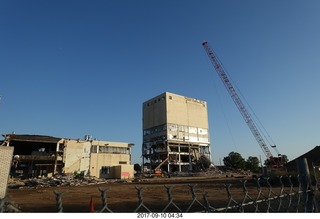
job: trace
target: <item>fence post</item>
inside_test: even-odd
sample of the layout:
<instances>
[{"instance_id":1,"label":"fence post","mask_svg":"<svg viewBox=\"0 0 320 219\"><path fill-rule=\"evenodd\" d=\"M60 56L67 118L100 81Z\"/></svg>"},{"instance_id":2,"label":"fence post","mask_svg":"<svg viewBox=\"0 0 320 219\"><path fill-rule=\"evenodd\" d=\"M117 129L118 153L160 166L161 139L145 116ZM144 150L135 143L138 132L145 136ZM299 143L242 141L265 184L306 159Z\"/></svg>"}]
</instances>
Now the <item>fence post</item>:
<instances>
[{"instance_id":1,"label":"fence post","mask_svg":"<svg viewBox=\"0 0 320 219\"><path fill-rule=\"evenodd\" d=\"M313 191L311 190L309 190L309 183L311 182L310 177L310 173L307 160L306 158L301 158L296 160L297 167L299 176L299 180L301 184L302 192L303 190L304 207L304 211L307 212L313 212L314 202L313 204L314 196Z\"/></svg>"},{"instance_id":2,"label":"fence post","mask_svg":"<svg viewBox=\"0 0 320 219\"><path fill-rule=\"evenodd\" d=\"M5 204L5 199L6 197L2 198L0 198L0 213L1 213L5 212L4 208Z\"/></svg>"},{"instance_id":3,"label":"fence post","mask_svg":"<svg viewBox=\"0 0 320 219\"><path fill-rule=\"evenodd\" d=\"M150 213L152 212L144 205L143 200L142 192L143 188L138 188L136 185L135 189L136 187L138 198L138 206L134 212L136 212L142 207L146 208L144 209L146 210Z\"/></svg>"},{"instance_id":4,"label":"fence post","mask_svg":"<svg viewBox=\"0 0 320 219\"><path fill-rule=\"evenodd\" d=\"M55 190L54 189L54 193L56 197L56 206L59 213L62 213L63 211L62 200L62 196L64 192L59 192Z\"/></svg>"},{"instance_id":5,"label":"fence post","mask_svg":"<svg viewBox=\"0 0 320 219\"><path fill-rule=\"evenodd\" d=\"M106 188L103 188L99 187L99 190L101 194L101 196L103 207L100 211L100 212L104 212L102 211L106 210L110 213L113 213L108 207L106 192L110 189Z\"/></svg>"},{"instance_id":6,"label":"fence post","mask_svg":"<svg viewBox=\"0 0 320 219\"><path fill-rule=\"evenodd\" d=\"M318 181L317 176L316 169L313 162L312 161L313 175L313 181L311 183L311 190L312 190L314 207L313 212L318 212L318 204L316 198L316 194L318 190Z\"/></svg>"}]
</instances>

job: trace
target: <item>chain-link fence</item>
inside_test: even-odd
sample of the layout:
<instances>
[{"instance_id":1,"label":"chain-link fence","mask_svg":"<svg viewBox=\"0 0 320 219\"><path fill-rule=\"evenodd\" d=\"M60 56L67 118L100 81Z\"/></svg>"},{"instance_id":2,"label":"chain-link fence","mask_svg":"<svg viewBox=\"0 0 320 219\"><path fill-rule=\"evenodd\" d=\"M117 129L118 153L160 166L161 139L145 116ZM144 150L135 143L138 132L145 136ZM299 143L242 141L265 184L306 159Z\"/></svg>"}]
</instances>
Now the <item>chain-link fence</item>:
<instances>
[{"instance_id":1,"label":"chain-link fence","mask_svg":"<svg viewBox=\"0 0 320 219\"><path fill-rule=\"evenodd\" d=\"M178 194L173 192L174 185L166 184L163 187L163 193L166 193L167 199L157 203L157 210L154 210L154 204L144 200L144 187L135 186L137 198L137 202L134 208L125 210L132 212L146 212L150 213L155 212L208 212L300 212L318 212L320 196L318 188L318 171L317 167L313 167L313 174L310 174L306 160L298 163L299 176L284 176L268 178L262 177L251 180L249 184L247 180L239 180L236 188L231 184L224 184L225 193L225 197L216 197L205 190L201 190L201 195L197 188L198 184L187 184L189 198L178 202L174 198L174 194L177 198ZM90 212L108 212L110 213L117 212L117 210L113 211L108 204L107 193L111 190L108 188L99 187L100 196L102 205L100 210L94 210L94 206L90 207ZM64 212L63 196L67 192L55 190L52 194L55 198L57 212ZM0 200L0 212L19 212L19 209L9 203L6 197Z\"/></svg>"},{"instance_id":2,"label":"chain-link fence","mask_svg":"<svg viewBox=\"0 0 320 219\"><path fill-rule=\"evenodd\" d=\"M215 212L318 212L319 202L319 197L317 185L317 181L313 179L305 184L302 177L298 177L286 176L288 177L266 178L259 178L255 180L255 190L250 189L250 193L247 184L247 180L239 181L242 187L241 192L233 193L233 189L231 184L224 185L226 193L226 198L224 202L218 204L213 200L208 199L209 193L204 191L200 196L196 191L197 184L188 184L190 197L190 202L186 201L183 205L179 205L175 202L173 192L174 185L164 185L163 188L167 195L167 202L165 199L159 208L158 212ZM137 201L136 208L132 209L132 212L152 212L147 202L144 201L143 187L136 186ZM99 187L99 191L101 195L102 206L100 210L91 209L92 212L107 212L111 213L115 212L108 206L107 194L110 188ZM63 205L63 196L65 192L55 190L53 194L56 199L56 206L57 212L64 212ZM0 201L0 208L1 212L16 212L15 206L9 206L5 198Z\"/></svg>"}]
</instances>

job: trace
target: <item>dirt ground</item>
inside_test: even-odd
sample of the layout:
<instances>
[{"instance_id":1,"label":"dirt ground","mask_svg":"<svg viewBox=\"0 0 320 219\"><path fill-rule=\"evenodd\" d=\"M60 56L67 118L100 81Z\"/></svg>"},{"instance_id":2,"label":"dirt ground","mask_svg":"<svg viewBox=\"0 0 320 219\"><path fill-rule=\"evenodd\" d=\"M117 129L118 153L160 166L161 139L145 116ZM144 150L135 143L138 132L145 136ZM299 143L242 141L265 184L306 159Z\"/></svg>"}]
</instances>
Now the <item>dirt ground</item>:
<instances>
[{"instance_id":1,"label":"dirt ground","mask_svg":"<svg viewBox=\"0 0 320 219\"><path fill-rule=\"evenodd\" d=\"M225 185L231 184L232 197L241 202L244 196L243 189L241 181L247 180L246 186L253 197L257 190L252 179L225 178L195 177L173 177L171 178L157 178L145 180L128 182L115 182L96 185L51 187L41 188L12 188L7 190L7 200L18 206L21 211L26 213L47 212L57 212L56 199L53 191L63 192L62 201L63 212L90 212L90 202L92 198L95 211L100 211L103 206L99 188L108 189L106 193L108 207L112 212L119 213L132 213L139 207L139 202L137 188L142 188L142 193L143 203L151 212L162 212L169 203L167 188L171 187L173 202L167 209L166 212L179 212L174 204L183 212L186 212L193 199L190 187L195 184L195 194L198 201L205 206L203 195L207 193L207 198L211 206L217 208L226 207L228 202L228 196ZM196 201L189 212L200 211L204 209ZM147 212L142 206L137 212Z\"/></svg>"}]
</instances>

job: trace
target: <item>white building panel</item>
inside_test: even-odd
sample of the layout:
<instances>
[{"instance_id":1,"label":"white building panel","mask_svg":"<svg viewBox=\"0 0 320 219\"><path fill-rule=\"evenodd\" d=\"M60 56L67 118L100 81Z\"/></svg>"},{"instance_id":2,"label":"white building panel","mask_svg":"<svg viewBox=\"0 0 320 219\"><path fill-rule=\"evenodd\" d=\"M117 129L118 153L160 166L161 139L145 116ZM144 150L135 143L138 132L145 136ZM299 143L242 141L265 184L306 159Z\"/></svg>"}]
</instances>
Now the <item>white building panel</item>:
<instances>
[{"instance_id":1,"label":"white building panel","mask_svg":"<svg viewBox=\"0 0 320 219\"><path fill-rule=\"evenodd\" d=\"M7 185L10 171L14 147L6 147L0 146L0 198L3 199L6 195Z\"/></svg>"},{"instance_id":2,"label":"white building panel","mask_svg":"<svg viewBox=\"0 0 320 219\"><path fill-rule=\"evenodd\" d=\"M189 127L189 133L192 134L197 134L198 131L196 127Z\"/></svg>"}]
</instances>

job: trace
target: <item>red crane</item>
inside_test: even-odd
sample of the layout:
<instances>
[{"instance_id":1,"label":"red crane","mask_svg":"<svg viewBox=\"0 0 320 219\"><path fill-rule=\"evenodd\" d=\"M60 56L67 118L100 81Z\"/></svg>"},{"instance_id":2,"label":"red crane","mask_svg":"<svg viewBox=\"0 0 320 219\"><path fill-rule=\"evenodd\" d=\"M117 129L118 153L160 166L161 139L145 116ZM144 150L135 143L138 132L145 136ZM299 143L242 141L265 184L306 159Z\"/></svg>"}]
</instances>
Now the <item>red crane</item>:
<instances>
[{"instance_id":1,"label":"red crane","mask_svg":"<svg viewBox=\"0 0 320 219\"><path fill-rule=\"evenodd\" d=\"M221 63L214 52L209 46L208 42L203 42L202 44L214 67L225 86L230 95L243 117L245 121L261 148L267 158L266 165L269 166L275 167L279 167L283 166L284 162L285 162L282 156L278 153L278 156L276 157L273 156L263 138L245 106L240 98L237 93L229 79ZM276 146L271 146L274 147Z\"/></svg>"}]
</instances>

